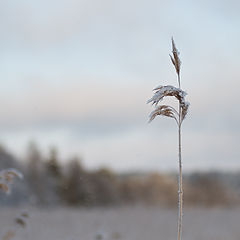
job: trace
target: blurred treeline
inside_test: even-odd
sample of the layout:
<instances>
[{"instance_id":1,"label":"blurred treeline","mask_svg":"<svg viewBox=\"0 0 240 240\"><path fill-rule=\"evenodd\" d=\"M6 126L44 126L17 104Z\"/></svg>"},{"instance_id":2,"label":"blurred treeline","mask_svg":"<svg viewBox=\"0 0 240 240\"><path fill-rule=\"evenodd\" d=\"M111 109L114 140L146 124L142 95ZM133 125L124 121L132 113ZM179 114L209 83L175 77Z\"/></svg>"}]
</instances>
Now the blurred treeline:
<instances>
[{"instance_id":1,"label":"blurred treeline","mask_svg":"<svg viewBox=\"0 0 240 240\"><path fill-rule=\"evenodd\" d=\"M2 147L0 147L0 169L13 167L23 172L24 176L24 181L16 181L11 195L7 196L0 192L0 201L1 205L7 205L30 204L40 206L89 206L115 206L139 204L152 205L158 205L164 207L177 207L177 174L144 173L118 174L107 168L104 168L93 171L86 170L77 157L68 160L64 166L60 164L56 148L51 148L48 157L43 157L36 144L30 143L25 161L18 161L8 152ZM240 204L240 173L228 173L211 172L207 173L193 173L184 176L184 198L185 206L204 206L208 207L217 206L231 206Z\"/></svg>"}]
</instances>

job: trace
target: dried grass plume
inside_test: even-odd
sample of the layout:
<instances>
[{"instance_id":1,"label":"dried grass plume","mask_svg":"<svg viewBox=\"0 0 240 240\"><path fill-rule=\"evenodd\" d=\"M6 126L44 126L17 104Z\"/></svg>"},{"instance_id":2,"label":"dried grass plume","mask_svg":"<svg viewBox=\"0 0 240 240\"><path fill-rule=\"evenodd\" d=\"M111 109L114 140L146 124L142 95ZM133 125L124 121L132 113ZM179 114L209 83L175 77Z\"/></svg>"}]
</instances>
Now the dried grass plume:
<instances>
[{"instance_id":1,"label":"dried grass plume","mask_svg":"<svg viewBox=\"0 0 240 240\"><path fill-rule=\"evenodd\" d=\"M153 88L154 94L146 103L152 103L156 108L150 113L149 118L149 122L153 121L157 116L163 116L171 118L175 120L177 124L178 128L178 145L179 167L179 187L178 191L179 197L179 208L178 221L178 232L177 239L180 240L182 239L182 227L183 205L183 195L182 172L182 159L181 148L182 150L181 141L181 127L182 123L186 116L188 112L189 107L190 103L185 100L187 93L181 89L180 73L181 65L181 61L179 57L179 52L176 47L176 46L174 41L172 37L172 55L170 55L171 60L175 68L177 75L178 84L178 88L170 85L164 86L159 86L154 89ZM177 99L178 103L178 109L175 109L174 107L166 105L162 105L158 104L166 97L173 97Z\"/></svg>"},{"instance_id":2,"label":"dried grass plume","mask_svg":"<svg viewBox=\"0 0 240 240\"><path fill-rule=\"evenodd\" d=\"M0 172L0 190L4 191L4 192L9 194L11 189L10 187L13 183L14 178L18 177L17 178L21 179L23 178L23 174L19 171L13 168L8 168L10 169L5 169L1 171Z\"/></svg>"}]
</instances>

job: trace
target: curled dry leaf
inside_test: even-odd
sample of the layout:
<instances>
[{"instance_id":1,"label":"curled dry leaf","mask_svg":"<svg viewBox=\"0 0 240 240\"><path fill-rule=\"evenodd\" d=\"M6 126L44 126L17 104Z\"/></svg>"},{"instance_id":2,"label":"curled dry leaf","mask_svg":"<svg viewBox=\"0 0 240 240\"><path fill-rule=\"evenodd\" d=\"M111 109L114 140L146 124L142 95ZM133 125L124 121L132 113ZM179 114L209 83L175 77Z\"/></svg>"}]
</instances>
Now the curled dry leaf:
<instances>
[{"instance_id":1,"label":"curled dry leaf","mask_svg":"<svg viewBox=\"0 0 240 240\"><path fill-rule=\"evenodd\" d=\"M147 103L151 103L157 105L164 97L169 96L173 96L177 98L180 102L180 103L184 103L185 101L185 99L184 99L187 94L187 93L180 89L170 85L166 85L168 86L159 86L152 91L156 91L151 99L148 100Z\"/></svg>"},{"instance_id":2,"label":"curled dry leaf","mask_svg":"<svg viewBox=\"0 0 240 240\"><path fill-rule=\"evenodd\" d=\"M29 218L29 214L27 212L23 212L21 215L21 217L28 218Z\"/></svg>"},{"instance_id":3,"label":"curled dry leaf","mask_svg":"<svg viewBox=\"0 0 240 240\"><path fill-rule=\"evenodd\" d=\"M15 223L19 226L23 228L27 227L26 226L26 222L25 219L24 219L20 217L16 218L15 219Z\"/></svg>"}]
</instances>

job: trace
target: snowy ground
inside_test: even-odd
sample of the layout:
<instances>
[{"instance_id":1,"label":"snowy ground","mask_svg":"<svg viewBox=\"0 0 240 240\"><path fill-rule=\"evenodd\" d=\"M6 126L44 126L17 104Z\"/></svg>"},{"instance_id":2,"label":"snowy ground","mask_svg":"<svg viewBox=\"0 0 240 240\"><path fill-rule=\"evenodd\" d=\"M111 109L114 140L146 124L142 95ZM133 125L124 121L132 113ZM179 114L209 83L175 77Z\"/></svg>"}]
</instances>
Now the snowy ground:
<instances>
[{"instance_id":1,"label":"snowy ground","mask_svg":"<svg viewBox=\"0 0 240 240\"><path fill-rule=\"evenodd\" d=\"M171 240L176 239L177 219L177 210L165 210L157 208L127 207L129 208L103 209L48 209L12 209L0 208L0 240L8 230L16 230L16 236L10 239L27 240L101 240L99 239L112 240ZM184 222L183 240L240 240L240 209L185 209ZM14 223L14 218L20 215L20 212L27 210L30 216L24 229Z\"/></svg>"}]
</instances>

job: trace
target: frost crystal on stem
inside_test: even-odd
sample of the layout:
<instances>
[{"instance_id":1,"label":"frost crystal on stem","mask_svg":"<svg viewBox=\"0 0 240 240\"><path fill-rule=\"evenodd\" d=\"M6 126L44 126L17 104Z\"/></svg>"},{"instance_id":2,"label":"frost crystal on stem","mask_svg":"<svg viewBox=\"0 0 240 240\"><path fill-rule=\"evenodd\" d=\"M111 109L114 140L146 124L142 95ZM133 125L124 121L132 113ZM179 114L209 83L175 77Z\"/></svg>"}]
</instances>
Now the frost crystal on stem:
<instances>
[{"instance_id":1,"label":"frost crystal on stem","mask_svg":"<svg viewBox=\"0 0 240 240\"><path fill-rule=\"evenodd\" d=\"M177 100L179 100L182 104L185 101L184 98L187 94L187 93L183 91L179 88L177 88L173 86L168 85L166 86L159 86L152 91L156 91L152 98L148 100L147 104L148 103L152 102L153 106L154 104L157 105L164 97L169 96L173 96L177 98Z\"/></svg>"}]
</instances>

